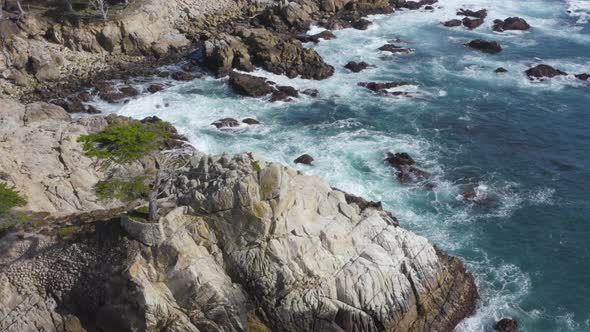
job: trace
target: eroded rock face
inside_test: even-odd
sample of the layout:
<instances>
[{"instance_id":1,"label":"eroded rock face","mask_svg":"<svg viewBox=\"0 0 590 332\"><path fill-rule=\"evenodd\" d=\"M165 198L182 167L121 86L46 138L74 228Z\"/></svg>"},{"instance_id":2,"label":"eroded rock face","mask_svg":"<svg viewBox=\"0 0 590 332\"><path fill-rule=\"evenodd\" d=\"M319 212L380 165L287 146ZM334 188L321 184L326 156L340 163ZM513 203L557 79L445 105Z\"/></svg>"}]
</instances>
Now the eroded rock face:
<instances>
[{"instance_id":1,"label":"eroded rock face","mask_svg":"<svg viewBox=\"0 0 590 332\"><path fill-rule=\"evenodd\" d=\"M73 217L44 224L38 229L24 227L0 239L0 295L0 312L12 313L9 321L0 322L10 332L22 331L32 327L61 331L62 322L79 320L84 327L93 330L160 330L163 325L169 331L243 331L255 327L281 331L305 330L310 331L452 330L458 322L473 312L477 296L473 279L459 259L447 255L433 246L425 239L397 226L397 222L377 204L353 197L332 188L322 180L282 165L257 159L250 154L213 156L195 154L185 173L169 184L170 195L160 201L166 212L159 221L163 235L160 241L148 246L125 234L117 219L105 214L87 218ZM72 231L56 231L70 225L78 226ZM33 311L22 299L35 304Z\"/></svg>"}]
</instances>

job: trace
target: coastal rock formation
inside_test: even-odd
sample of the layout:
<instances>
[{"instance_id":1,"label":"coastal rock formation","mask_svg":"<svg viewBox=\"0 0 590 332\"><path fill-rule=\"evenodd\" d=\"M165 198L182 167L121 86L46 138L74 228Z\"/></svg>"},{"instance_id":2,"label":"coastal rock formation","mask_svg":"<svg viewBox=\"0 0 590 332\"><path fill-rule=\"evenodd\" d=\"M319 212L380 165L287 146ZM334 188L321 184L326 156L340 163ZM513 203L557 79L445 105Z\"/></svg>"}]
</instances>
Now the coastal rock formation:
<instances>
[{"instance_id":1,"label":"coastal rock formation","mask_svg":"<svg viewBox=\"0 0 590 332\"><path fill-rule=\"evenodd\" d=\"M424 180L430 176L430 173L427 172L420 169L415 166L416 162L406 152L400 153L395 153L395 154L388 152L385 160L388 164L396 169L396 173L398 178L401 183L413 183L418 182Z\"/></svg>"},{"instance_id":2,"label":"coastal rock formation","mask_svg":"<svg viewBox=\"0 0 590 332\"><path fill-rule=\"evenodd\" d=\"M326 30L321 32L314 35L310 35L304 34L297 36L297 39L304 43L311 42L318 43L321 39L328 40L335 39L336 37L330 30Z\"/></svg>"},{"instance_id":3,"label":"coastal rock formation","mask_svg":"<svg viewBox=\"0 0 590 332\"><path fill-rule=\"evenodd\" d=\"M477 39L471 41L465 45L471 48L487 53L498 53L502 51L502 49L501 45L497 42L493 41L489 41L481 39Z\"/></svg>"},{"instance_id":4,"label":"coastal rock formation","mask_svg":"<svg viewBox=\"0 0 590 332\"><path fill-rule=\"evenodd\" d=\"M64 324L76 329L117 331L140 330L196 331L293 330L395 331L449 331L474 311L477 294L473 278L459 259L450 256L433 246L425 239L397 226L397 221L373 204L359 204L344 193L331 188L322 180L277 163L268 163L249 154L213 156L195 154L185 173L169 184L169 196L159 200L165 212L159 220L160 239L148 245L139 241L121 227L115 211L59 219L36 226L28 223L0 239L0 313L3 317L0 328L9 332L32 330L62 331Z\"/></svg>"},{"instance_id":5,"label":"coastal rock formation","mask_svg":"<svg viewBox=\"0 0 590 332\"><path fill-rule=\"evenodd\" d=\"M371 65L363 61L361 62L356 62L352 61L348 63L344 66L344 67L355 73L357 73L366 69L371 68L375 68L375 66L373 65Z\"/></svg>"},{"instance_id":6,"label":"coastal rock formation","mask_svg":"<svg viewBox=\"0 0 590 332\"><path fill-rule=\"evenodd\" d=\"M484 19L481 18L477 18L471 19L467 17L464 17L462 21L463 25L469 29L474 29L478 27L484 23Z\"/></svg>"},{"instance_id":7,"label":"coastal rock formation","mask_svg":"<svg viewBox=\"0 0 590 332\"><path fill-rule=\"evenodd\" d=\"M567 73L545 64L541 64L524 71L530 79L536 79L551 78L557 76L563 76L567 75Z\"/></svg>"},{"instance_id":8,"label":"coastal rock formation","mask_svg":"<svg viewBox=\"0 0 590 332\"><path fill-rule=\"evenodd\" d=\"M462 21L457 19L453 19L442 23L444 26L449 27L458 27L462 25Z\"/></svg>"},{"instance_id":9,"label":"coastal rock formation","mask_svg":"<svg viewBox=\"0 0 590 332\"><path fill-rule=\"evenodd\" d=\"M250 75L242 74L236 72L232 72L230 76L229 83L230 87L237 93L241 95L253 97L260 97L271 93L273 89L270 85L265 78Z\"/></svg>"},{"instance_id":10,"label":"coastal rock formation","mask_svg":"<svg viewBox=\"0 0 590 332\"><path fill-rule=\"evenodd\" d=\"M414 49L401 47L397 45L393 44L386 44L378 48L378 50L383 51L389 52L393 54L408 54L413 53L416 51Z\"/></svg>"},{"instance_id":11,"label":"coastal rock formation","mask_svg":"<svg viewBox=\"0 0 590 332\"><path fill-rule=\"evenodd\" d=\"M586 81L590 79L590 74L586 73L581 73L583 74L577 74L574 76L580 80Z\"/></svg>"},{"instance_id":12,"label":"coastal rock formation","mask_svg":"<svg viewBox=\"0 0 590 332\"><path fill-rule=\"evenodd\" d=\"M233 118L223 118L212 123L212 125L216 127L218 129L231 127L235 127L239 126L239 121Z\"/></svg>"},{"instance_id":13,"label":"coastal rock formation","mask_svg":"<svg viewBox=\"0 0 590 332\"><path fill-rule=\"evenodd\" d=\"M313 157L307 154L303 154L294 160L294 163L299 163L307 165L311 165L313 163L314 159Z\"/></svg>"},{"instance_id":14,"label":"coastal rock formation","mask_svg":"<svg viewBox=\"0 0 590 332\"><path fill-rule=\"evenodd\" d=\"M514 319L507 318L503 318L494 325L494 330L498 332L516 332L518 329L518 321Z\"/></svg>"},{"instance_id":15,"label":"coastal rock formation","mask_svg":"<svg viewBox=\"0 0 590 332\"><path fill-rule=\"evenodd\" d=\"M487 10L485 9L483 9L475 11L467 9L460 9L457 13L457 15L462 16L466 16L473 17L477 18L484 19L487 17Z\"/></svg>"},{"instance_id":16,"label":"coastal rock formation","mask_svg":"<svg viewBox=\"0 0 590 332\"><path fill-rule=\"evenodd\" d=\"M495 20L494 23L493 30L498 32L502 32L506 30L518 30L522 31L530 29L530 25L523 19L519 17L510 17L504 20Z\"/></svg>"},{"instance_id":17,"label":"coastal rock formation","mask_svg":"<svg viewBox=\"0 0 590 332\"><path fill-rule=\"evenodd\" d=\"M508 70L502 67L499 67L493 71L496 73L507 73L508 71Z\"/></svg>"}]
</instances>

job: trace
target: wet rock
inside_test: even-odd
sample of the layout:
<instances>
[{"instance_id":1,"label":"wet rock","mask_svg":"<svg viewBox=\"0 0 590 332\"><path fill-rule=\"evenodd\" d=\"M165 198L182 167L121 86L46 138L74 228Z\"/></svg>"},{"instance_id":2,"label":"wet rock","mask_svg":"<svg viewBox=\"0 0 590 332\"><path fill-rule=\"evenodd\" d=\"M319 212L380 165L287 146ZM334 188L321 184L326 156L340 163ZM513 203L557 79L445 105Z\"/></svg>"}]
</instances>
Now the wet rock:
<instances>
[{"instance_id":1,"label":"wet rock","mask_svg":"<svg viewBox=\"0 0 590 332\"><path fill-rule=\"evenodd\" d=\"M530 25L523 19L519 17L510 17L504 20L495 20L493 28L494 31L501 32L507 30L517 30L524 31L530 29Z\"/></svg>"},{"instance_id":2,"label":"wet rock","mask_svg":"<svg viewBox=\"0 0 590 332\"><path fill-rule=\"evenodd\" d=\"M212 123L212 125L216 127L218 129L231 127L235 127L239 126L239 121L233 118L222 118L224 119L220 119Z\"/></svg>"},{"instance_id":3,"label":"wet rock","mask_svg":"<svg viewBox=\"0 0 590 332\"><path fill-rule=\"evenodd\" d=\"M242 124L243 123L250 125L257 125L261 124L261 122L253 118L246 118L242 120Z\"/></svg>"},{"instance_id":4,"label":"wet rock","mask_svg":"<svg viewBox=\"0 0 590 332\"><path fill-rule=\"evenodd\" d=\"M500 67L496 69L493 71L496 73L507 73L508 71L508 70L502 67Z\"/></svg>"},{"instance_id":5,"label":"wet rock","mask_svg":"<svg viewBox=\"0 0 590 332\"><path fill-rule=\"evenodd\" d=\"M453 19L442 23L444 26L449 27L457 27L462 25L462 21L458 19Z\"/></svg>"},{"instance_id":6,"label":"wet rock","mask_svg":"<svg viewBox=\"0 0 590 332\"><path fill-rule=\"evenodd\" d=\"M397 177L400 182L405 184L418 182L430 177L430 173L427 172L415 167L415 161L406 153L395 153L395 154L388 152L385 161L391 166L395 168Z\"/></svg>"},{"instance_id":7,"label":"wet rock","mask_svg":"<svg viewBox=\"0 0 590 332\"><path fill-rule=\"evenodd\" d=\"M314 160L314 158L307 154L303 154L294 160L294 163L299 163L307 165L312 165L312 163Z\"/></svg>"},{"instance_id":8,"label":"wet rock","mask_svg":"<svg viewBox=\"0 0 590 332\"><path fill-rule=\"evenodd\" d=\"M406 8L412 10L416 10L420 8L422 6L420 2L414 1L406 1L404 8Z\"/></svg>"},{"instance_id":9,"label":"wet rock","mask_svg":"<svg viewBox=\"0 0 590 332\"><path fill-rule=\"evenodd\" d=\"M386 44L378 48L378 50L383 51L389 52L395 54L408 54L413 53L416 51L413 49L409 48L405 48L389 43L391 44Z\"/></svg>"},{"instance_id":10,"label":"wet rock","mask_svg":"<svg viewBox=\"0 0 590 332\"><path fill-rule=\"evenodd\" d=\"M294 98L295 98L299 96L299 92L294 88L289 86L276 86L275 89L272 94L271 98L271 102L282 101L291 101L293 97Z\"/></svg>"},{"instance_id":11,"label":"wet rock","mask_svg":"<svg viewBox=\"0 0 590 332\"><path fill-rule=\"evenodd\" d=\"M484 19L480 18L477 18L471 19L467 17L466 17L464 18L463 18L462 22L464 26L470 29L474 29L478 27L484 23Z\"/></svg>"},{"instance_id":12,"label":"wet rock","mask_svg":"<svg viewBox=\"0 0 590 332\"><path fill-rule=\"evenodd\" d=\"M503 318L494 325L494 330L498 332L516 332L518 328L518 321L514 319L508 318Z\"/></svg>"},{"instance_id":13,"label":"wet rock","mask_svg":"<svg viewBox=\"0 0 590 332\"><path fill-rule=\"evenodd\" d=\"M314 98L319 96L319 90L315 89L306 89L302 91L301 92L301 93L309 96L314 97Z\"/></svg>"},{"instance_id":14,"label":"wet rock","mask_svg":"<svg viewBox=\"0 0 590 332\"><path fill-rule=\"evenodd\" d=\"M165 87L163 85L159 84L151 84L147 89L148 92L153 93L155 93L164 90Z\"/></svg>"},{"instance_id":15,"label":"wet rock","mask_svg":"<svg viewBox=\"0 0 590 332\"><path fill-rule=\"evenodd\" d=\"M343 66L353 72L357 73L363 70L370 68L375 68L375 66L373 65L371 65L365 62L356 62L352 61L348 63L345 66Z\"/></svg>"},{"instance_id":16,"label":"wet rock","mask_svg":"<svg viewBox=\"0 0 590 332\"><path fill-rule=\"evenodd\" d=\"M83 102L88 102L92 101L92 95L88 92L84 91L77 94L77 98L79 99Z\"/></svg>"},{"instance_id":17,"label":"wet rock","mask_svg":"<svg viewBox=\"0 0 590 332\"><path fill-rule=\"evenodd\" d=\"M354 29L361 30L366 30L372 23L372 22L366 19L360 19L353 22L352 21L352 26Z\"/></svg>"},{"instance_id":18,"label":"wet rock","mask_svg":"<svg viewBox=\"0 0 590 332\"><path fill-rule=\"evenodd\" d=\"M264 78L254 76L245 74L241 74L233 71L230 75L229 84L232 89L237 93L244 96L255 97L260 97L269 94L273 92L273 88L268 84Z\"/></svg>"},{"instance_id":19,"label":"wet rock","mask_svg":"<svg viewBox=\"0 0 590 332\"><path fill-rule=\"evenodd\" d=\"M575 77L581 80L582 80L586 81L590 79L590 74L586 73L581 73L583 74L576 74Z\"/></svg>"},{"instance_id":20,"label":"wet rock","mask_svg":"<svg viewBox=\"0 0 590 332\"><path fill-rule=\"evenodd\" d=\"M171 74L171 78L178 81L189 81L195 78L195 75L191 74L193 73L185 72L175 72Z\"/></svg>"},{"instance_id":21,"label":"wet rock","mask_svg":"<svg viewBox=\"0 0 590 332\"><path fill-rule=\"evenodd\" d=\"M378 93L386 92L385 90L402 86L408 85L412 85L412 83L408 82L401 81L399 82L362 82L358 83L358 85L366 88L375 92L380 92Z\"/></svg>"},{"instance_id":22,"label":"wet rock","mask_svg":"<svg viewBox=\"0 0 590 332\"><path fill-rule=\"evenodd\" d=\"M457 13L457 15L462 16L466 16L484 19L485 18L487 17L487 10L485 9L483 9L475 11L467 9L460 9Z\"/></svg>"},{"instance_id":23,"label":"wet rock","mask_svg":"<svg viewBox=\"0 0 590 332\"><path fill-rule=\"evenodd\" d=\"M557 76L566 75L568 74L551 66L544 64L540 64L525 71L525 72L530 79L534 79L551 78Z\"/></svg>"},{"instance_id":24,"label":"wet rock","mask_svg":"<svg viewBox=\"0 0 590 332\"><path fill-rule=\"evenodd\" d=\"M120 87L119 90L121 92L126 96L124 97L133 97L139 95L139 91L135 88L131 86L122 86L124 87Z\"/></svg>"},{"instance_id":25,"label":"wet rock","mask_svg":"<svg viewBox=\"0 0 590 332\"><path fill-rule=\"evenodd\" d=\"M471 48L487 53L498 53L502 51L502 47L501 46L498 42L492 41L488 41L481 39L477 39L471 41L465 45Z\"/></svg>"},{"instance_id":26,"label":"wet rock","mask_svg":"<svg viewBox=\"0 0 590 332\"><path fill-rule=\"evenodd\" d=\"M433 11L434 9L434 7L429 5L427 6L425 6L424 9L425 10Z\"/></svg>"},{"instance_id":27,"label":"wet rock","mask_svg":"<svg viewBox=\"0 0 590 332\"><path fill-rule=\"evenodd\" d=\"M311 42L318 43L321 39L328 40L335 39L336 37L330 30L326 30L314 35L307 35L305 34L297 36L297 39L304 43Z\"/></svg>"},{"instance_id":28,"label":"wet rock","mask_svg":"<svg viewBox=\"0 0 590 332\"><path fill-rule=\"evenodd\" d=\"M113 89L111 90L106 90L99 92L99 97L105 101L109 102L110 103L115 103L120 101L126 97L125 94L117 90Z\"/></svg>"}]
</instances>

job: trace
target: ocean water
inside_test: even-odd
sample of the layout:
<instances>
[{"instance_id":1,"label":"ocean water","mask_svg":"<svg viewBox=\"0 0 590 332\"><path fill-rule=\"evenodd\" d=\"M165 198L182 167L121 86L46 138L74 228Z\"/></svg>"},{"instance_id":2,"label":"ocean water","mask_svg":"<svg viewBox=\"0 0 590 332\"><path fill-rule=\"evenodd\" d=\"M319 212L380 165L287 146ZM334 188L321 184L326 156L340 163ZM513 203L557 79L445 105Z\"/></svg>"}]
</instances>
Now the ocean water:
<instances>
[{"instance_id":1,"label":"ocean water","mask_svg":"<svg viewBox=\"0 0 590 332\"><path fill-rule=\"evenodd\" d=\"M292 103L271 103L264 99L244 98L232 93L223 79L206 78L175 85L167 90L133 100L122 106L100 105L112 112L140 118L154 114L175 124L198 149L211 153L253 151L268 159L291 165L307 173L320 175L334 186L369 199L382 201L405 226L453 254L461 256L476 276L481 298L477 313L459 326L458 331L490 331L495 321L503 317L514 317L520 321L522 331L590 331L590 83L577 80L572 75L538 83L529 82L523 71L535 63L546 63L572 74L590 71L590 0L503 0L494 2L479 0L441 0L435 11L399 11L392 15L371 17L373 24L366 32L349 29L336 31L337 39L312 45L337 71L333 77L323 81L292 79L258 71L254 74L302 89L313 88L320 90L320 98L303 96ZM436 187L432 190L400 184L383 160L387 151L411 153L421 168L432 172ZM443 27L439 22L458 17L454 13L460 8L485 9L489 12L485 24L476 30ZM356 85L363 81L411 81L412 97L380 96ZM494 33L491 28L493 19L522 16L533 28L525 33ZM263 122L261 126L241 126L235 130L219 131L209 124L223 117L245 118L254 117ZM476 38L497 40L505 50L496 56L464 48L463 43ZM397 37L400 44L417 50L412 55L391 55L378 51L378 47ZM342 67L349 61L365 61L378 67L354 75ZM465 202L460 196L463 191L474 186L486 201L479 204ZM316 159L314 167L294 165L292 161L303 152L311 155ZM506 74L493 73L498 66L508 69Z\"/></svg>"}]
</instances>

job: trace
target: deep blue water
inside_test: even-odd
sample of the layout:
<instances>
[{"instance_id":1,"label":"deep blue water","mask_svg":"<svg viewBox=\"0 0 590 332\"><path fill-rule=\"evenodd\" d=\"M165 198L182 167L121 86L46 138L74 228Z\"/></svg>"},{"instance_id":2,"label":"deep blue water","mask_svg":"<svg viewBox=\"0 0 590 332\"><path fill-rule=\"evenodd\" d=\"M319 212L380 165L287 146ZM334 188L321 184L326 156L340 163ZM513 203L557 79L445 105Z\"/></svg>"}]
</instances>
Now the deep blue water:
<instances>
[{"instance_id":1,"label":"deep blue water","mask_svg":"<svg viewBox=\"0 0 590 332\"><path fill-rule=\"evenodd\" d=\"M572 74L590 71L590 30L583 16L567 16L568 3L560 0L517 1L441 0L441 7L433 12L406 12L372 18L374 23L368 31L344 30L336 31L337 39L313 45L337 71L335 76L325 81L291 80L260 71L256 73L283 84L320 90L320 99L304 97L292 103L270 103L265 100L242 98L231 93L224 80L207 79L190 82L132 101L116 111L122 114L140 117L155 114L176 124L199 149L214 153L252 151L327 179L333 186L383 202L406 226L450 252L463 257L476 275L482 298L477 314L458 327L463 331L489 331L495 320L508 316L518 318L523 331L590 331L590 205L588 201L590 182L590 82L582 82L570 76L539 83L531 83L523 73L532 63L547 63ZM382 160L387 151L411 153L422 168L432 172L437 186L433 190L401 185ZM474 31L440 26L439 21L455 18L454 12L462 6L474 9L486 8L490 11L485 24ZM355 84L366 81L413 81L418 94L413 97L378 96ZM529 32L499 34L491 31L492 19L522 16L534 27ZM220 132L209 124L215 120L228 116L238 118L253 116L264 122L263 126L242 128L229 132ZM463 43L475 38L498 40L505 50L495 56L464 48ZM377 48L393 38L399 38L417 51L413 55L393 56L378 52ZM464 189L475 186L489 198L485 204L468 203L459 198ZM352 60L376 64L377 68L352 75L342 66ZM309 153L317 160L314 167L292 165L292 160L302 153ZM588 0L569 3L570 9L584 7L590 12ZM497 74L492 71L501 66L509 70L508 74Z\"/></svg>"}]
</instances>

